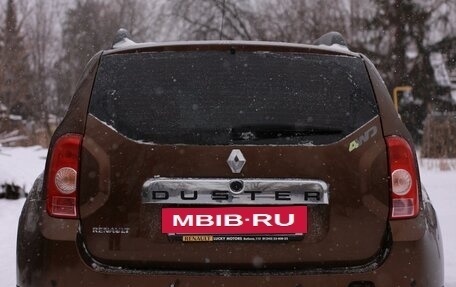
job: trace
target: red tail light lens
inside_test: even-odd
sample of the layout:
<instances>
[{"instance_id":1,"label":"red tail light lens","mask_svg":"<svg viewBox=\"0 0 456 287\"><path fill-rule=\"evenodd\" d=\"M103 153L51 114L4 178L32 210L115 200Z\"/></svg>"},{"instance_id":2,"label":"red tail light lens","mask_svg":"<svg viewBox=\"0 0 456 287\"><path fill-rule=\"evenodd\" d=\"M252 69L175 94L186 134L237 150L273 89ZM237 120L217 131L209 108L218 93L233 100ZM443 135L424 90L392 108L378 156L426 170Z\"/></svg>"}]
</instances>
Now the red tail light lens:
<instances>
[{"instance_id":1,"label":"red tail light lens","mask_svg":"<svg viewBox=\"0 0 456 287\"><path fill-rule=\"evenodd\" d=\"M391 219L399 219L417 217L419 210L418 179L414 156L411 148L407 141L400 137L394 136L386 138L389 160L389 165L391 181Z\"/></svg>"},{"instance_id":2,"label":"red tail light lens","mask_svg":"<svg viewBox=\"0 0 456 287\"><path fill-rule=\"evenodd\" d=\"M50 216L64 218L77 218L77 201L78 197L77 182L79 167L80 152L82 141L82 135L76 134L68 134L59 138L53 147L47 181L47 211Z\"/></svg>"}]
</instances>

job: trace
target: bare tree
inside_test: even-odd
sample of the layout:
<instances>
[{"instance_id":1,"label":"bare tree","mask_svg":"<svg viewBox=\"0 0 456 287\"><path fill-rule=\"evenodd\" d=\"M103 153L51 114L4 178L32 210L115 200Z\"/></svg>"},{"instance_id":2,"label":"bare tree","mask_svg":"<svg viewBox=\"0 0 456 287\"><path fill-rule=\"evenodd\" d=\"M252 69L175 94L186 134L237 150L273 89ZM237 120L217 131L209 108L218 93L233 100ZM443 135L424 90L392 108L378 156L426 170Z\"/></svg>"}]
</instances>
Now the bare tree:
<instances>
[{"instance_id":1,"label":"bare tree","mask_svg":"<svg viewBox=\"0 0 456 287\"><path fill-rule=\"evenodd\" d=\"M258 8L257 16L259 15L254 26L260 29L259 34L261 39L290 42L305 43L310 43L325 33L332 31L338 31L344 33L347 28L345 24L345 20L349 12L340 1L318 1L304 0L300 1L286 0L271 0L263 2Z\"/></svg>"},{"instance_id":2,"label":"bare tree","mask_svg":"<svg viewBox=\"0 0 456 287\"><path fill-rule=\"evenodd\" d=\"M171 35L176 35L180 39L212 40L221 39L265 40L290 42L309 43L328 31L335 30L343 32L348 29L347 20L350 12L346 7L343 2L326 0L320 1L303 0L299 1L287 0L240 1L226 0L205 0L189 1L169 0L162 7L162 17L167 19L165 27L172 27Z\"/></svg>"},{"instance_id":3,"label":"bare tree","mask_svg":"<svg viewBox=\"0 0 456 287\"><path fill-rule=\"evenodd\" d=\"M29 53L29 60L31 65L32 79L31 83L33 96L32 103L36 107L34 116L39 126L45 129L48 138L50 137L55 126L55 122L51 122L54 118L50 116L54 113L56 97L55 86L52 80L52 69L57 59L58 44L58 37L55 25L55 19L57 19L62 5L56 0L50 0L48 1L30 1L30 9L33 11L25 25L26 29L27 49Z\"/></svg>"},{"instance_id":4,"label":"bare tree","mask_svg":"<svg viewBox=\"0 0 456 287\"><path fill-rule=\"evenodd\" d=\"M449 87L443 87L437 83L431 63L431 54L441 42L436 43L436 35L445 42L456 44L455 37L448 34L448 17L451 11L448 7L453 6L452 1L446 0L431 0L427 1L407 0L383 0L381 1L370 1L365 5L361 5L362 9L354 16L354 31L352 41L355 49L368 55L374 62L382 73L390 90L397 86L407 85L413 87L414 98L421 101L416 101L404 103L400 108L403 120L408 126L417 141L420 137L420 132L427 110L419 107L433 107L432 101L442 95L449 95ZM442 48L440 52L449 53Z\"/></svg>"},{"instance_id":5,"label":"bare tree","mask_svg":"<svg viewBox=\"0 0 456 287\"><path fill-rule=\"evenodd\" d=\"M161 8L161 19L167 29L167 33L181 40L212 40L223 39L228 40L239 39L252 40L257 38L250 24L253 13L252 14L253 6L247 1L211 0L182 1L176 0L171 0L165 2Z\"/></svg>"},{"instance_id":6,"label":"bare tree","mask_svg":"<svg viewBox=\"0 0 456 287\"><path fill-rule=\"evenodd\" d=\"M82 72L85 65L94 54L100 50L110 48L116 32L121 26L130 30L134 38L145 39L149 22L147 17L149 9L154 5L148 5L147 1L133 0L117 0L113 1L93 0L77 0L75 6L69 8L66 12L66 16L63 24L62 35L62 46L64 53L56 62L54 78L56 82L56 86L58 98L57 105L57 113L60 117L65 113L67 106L72 95L75 90L77 82Z\"/></svg>"},{"instance_id":7,"label":"bare tree","mask_svg":"<svg viewBox=\"0 0 456 287\"><path fill-rule=\"evenodd\" d=\"M9 112L23 116L25 119L30 113L30 107L27 103L29 102L31 97L29 84L30 78L30 68L28 64L28 55L24 43L24 37L22 33L22 27L23 21L18 19L16 4L13 0L8 0L7 4L4 24L1 27L1 36L0 72L0 101L7 107Z\"/></svg>"},{"instance_id":8,"label":"bare tree","mask_svg":"<svg viewBox=\"0 0 456 287\"><path fill-rule=\"evenodd\" d=\"M131 34L134 40L141 41L146 41L155 37L159 34L162 29L156 22L158 17L160 2L143 0L117 0L113 1L106 1L106 3L114 3L112 8L116 16L112 25L117 28L126 28Z\"/></svg>"}]
</instances>

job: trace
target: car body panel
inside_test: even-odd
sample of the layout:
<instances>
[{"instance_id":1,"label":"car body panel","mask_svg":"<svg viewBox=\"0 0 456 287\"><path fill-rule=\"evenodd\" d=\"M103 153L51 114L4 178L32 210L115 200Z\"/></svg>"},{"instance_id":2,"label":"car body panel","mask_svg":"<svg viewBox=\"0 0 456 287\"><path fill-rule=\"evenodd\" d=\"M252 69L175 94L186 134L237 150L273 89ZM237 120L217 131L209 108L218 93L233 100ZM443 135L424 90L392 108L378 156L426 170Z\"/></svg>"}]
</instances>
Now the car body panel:
<instances>
[{"instance_id":1,"label":"car body panel","mask_svg":"<svg viewBox=\"0 0 456 287\"><path fill-rule=\"evenodd\" d=\"M89 115L83 145L81 167L87 172L81 180L81 191L80 204L82 237L90 253L101 262L122 266L184 268L204 268L209 265L219 268L255 268L251 261L258 256L262 261L261 268L286 268L309 265L340 265L352 261L357 264L367 261L382 251L385 239L386 221L388 217L388 195L380 191L388 188L385 145L380 132L371 140L379 142L374 145L364 145L355 151L359 156L341 156L350 154L349 147L351 141L374 126L380 129L378 117L339 143L325 146L219 146L163 145L148 144L132 141L120 135L93 117ZM232 243L203 243L191 245L168 241L166 234L161 234L161 205L141 204L141 187L149 178L174 178L291 178L321 179L331 186L329 206L309 206L309 232L302 241L285 243L278 248L276 243L237 243L236 252L232 252ZM240 174L233 174L226 163L231 150L240 148L248 161ZM99 234L92 231L93 227L121 227L130 229L129 234ZM336 165L331 163L338 157L345 159ZM354 235L367 231L363 238ZM118 242L118 246L112 246L113 240ZM178 256L180 263L174 261Z\"/></svg>"},{"instance_id":2,"label":"car body panel","mask_svg":"<svg viewBox=\"0 0 456 287\"><path fill-rule=\"evenodd\" d=\"M392 231L392 248L386 253L385 257L372 262L366 266L359 266L337 269L327 268L255 272L238 271L234 270L178 271L116 268L104 265L90 258L82 247L79 235L79 220L63 220L50 217L45 213L45 201L37 201L27 201L21 219L24 228L19 230L19 237L18 254L29 254L18 258L18 286L89 286L150 286L151 282L157 286L243 286L247 285L260 286L348 286L353 282L373 282L377 287L398 286L443 286L443 253L440 233L436 227L429 224L423 215L406 222L396 221L395 228L414 228L424 231L419 239L408 240L402 235L399 241L395 241L396 234ZM61 230L39 227L46 223L61 226ZM426 204L423 213L434 214L430 204ZM25 218L30 211L40 215L29 219Z\"/></svg>"}]
</instances>

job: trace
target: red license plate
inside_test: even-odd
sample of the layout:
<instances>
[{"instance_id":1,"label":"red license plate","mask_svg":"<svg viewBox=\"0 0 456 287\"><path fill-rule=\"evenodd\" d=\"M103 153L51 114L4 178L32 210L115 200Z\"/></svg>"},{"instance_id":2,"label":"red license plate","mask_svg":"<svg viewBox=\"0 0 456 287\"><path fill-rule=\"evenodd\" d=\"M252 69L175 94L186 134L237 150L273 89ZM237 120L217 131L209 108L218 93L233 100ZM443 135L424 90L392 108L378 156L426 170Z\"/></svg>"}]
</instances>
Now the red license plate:
<instances>
[{"instance_id":1,"label":"red license plate","mask_svg":"<svg viewBox=\"0 0 456 287\"><path fill-rule=\"evenodd\" d=\"M162 208L162 233L171 234L240 234L300 234L307 233L307 206L272 206L252 207L217 207L195 208Z\"/></svg>"}]
</instances>

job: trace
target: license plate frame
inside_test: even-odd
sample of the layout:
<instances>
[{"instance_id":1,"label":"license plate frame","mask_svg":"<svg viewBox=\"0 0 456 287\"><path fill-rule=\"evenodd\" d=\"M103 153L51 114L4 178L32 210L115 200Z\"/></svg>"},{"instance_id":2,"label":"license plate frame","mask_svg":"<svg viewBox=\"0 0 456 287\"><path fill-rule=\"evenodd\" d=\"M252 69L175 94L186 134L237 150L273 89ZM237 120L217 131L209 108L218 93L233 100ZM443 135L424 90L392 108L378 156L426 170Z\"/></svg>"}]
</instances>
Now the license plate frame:
<instances>
[{"instance_id":1,"label":"license plate frame","mask_svg":"<svg viewBox=\"0 0 456 287\"><path fill-rule=\"evenodd\" d=\"M261 236L298 235L306 234L308 230L308 210L307 206L297 205L289 205L285 206L236 206L222 207L218 206L212 207L162 207L162 233L170 236L183 235L237 236L248 236L252 235Z\"/></svg>"}]
</instances>

